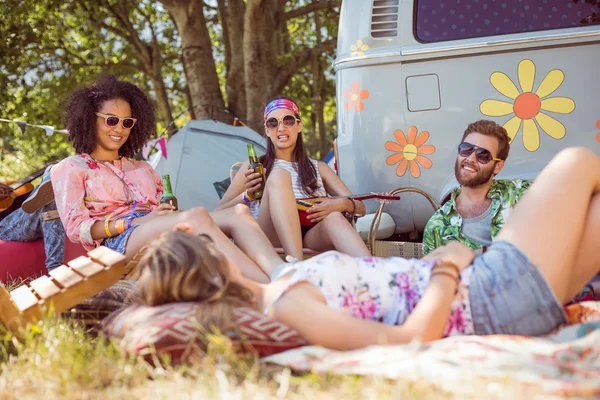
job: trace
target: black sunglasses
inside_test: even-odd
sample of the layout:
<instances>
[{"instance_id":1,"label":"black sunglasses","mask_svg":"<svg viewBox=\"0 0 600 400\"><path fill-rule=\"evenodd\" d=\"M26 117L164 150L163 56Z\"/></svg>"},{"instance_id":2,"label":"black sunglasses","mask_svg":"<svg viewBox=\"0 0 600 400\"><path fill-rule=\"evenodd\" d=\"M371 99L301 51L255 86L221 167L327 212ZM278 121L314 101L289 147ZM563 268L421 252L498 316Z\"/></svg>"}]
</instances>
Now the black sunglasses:
<instances>
[{"instance_id":1,"label":"black sunglasses","mask_svg":"<svg viewBox=\"0 0 600 400\"><path fill-rule=\"evenodd\" d=\"M461 142L458 147L458 154L462 157L467 158L475 151L477 161L481 164L486 164L493 160L494 161L501 161L501 159L493 157L490 151L486 149L472 144L467 142Z\"/></svg>"},{"instance_id":2,"label":"black sunglasses","mask_svg":"<svg viewBox=\"0 0 600 400\"><path fill-rule=\"evenodd\" d=\"M296 123L301 121L294 116L292 115L285 115L282 120L278 120L277 118L272 117L266 120L265 123L266 128L271 129L277 129L279 126L279 122L283 123L283 126L289 128L293 127Z\"/></svg>"},{"instance_id":3,"label":"black sunglasses","mask_svg":"<svg viewBox=\"0 0 600 400\"><path fill-rule=\"evenodd\" d=\"M122 120L122 127L125 129L132 129L135 124L137 120L134 118L127 117L123 118L118 117L97 112L96 115L104 119L106 126L110 127L114 127L118 125Z\"/></svg>"}]
</instances>

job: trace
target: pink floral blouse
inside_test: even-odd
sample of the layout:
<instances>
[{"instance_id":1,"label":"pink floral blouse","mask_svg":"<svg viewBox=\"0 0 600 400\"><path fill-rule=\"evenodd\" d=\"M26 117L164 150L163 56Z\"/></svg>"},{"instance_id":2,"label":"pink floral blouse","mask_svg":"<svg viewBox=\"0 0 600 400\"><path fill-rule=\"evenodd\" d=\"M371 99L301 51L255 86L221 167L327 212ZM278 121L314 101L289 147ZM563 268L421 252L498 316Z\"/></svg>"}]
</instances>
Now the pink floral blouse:
<instances>
[{"instance_id":1,"label":"pink floral blouse","mask_svg":"<svg viewBox=\"0 0 600 400\"><path fill-rule=\"evenodd\" d=\"M88 251L98 246L103 240L93 240L90 231L92 225L97 221L103 221L114 211L113 219L130 213L134 201L138 201L134 211L151 211L157 207L163 192L163 185L160 177L147 162L122 158L113 163L96 161L87 154L81 154L74 156L68 157L52 168L51 177L57 209L66 231L67 236L72 242L81 243Z\"/></svg>"},{"instance_id":2,"label":"pink floral blouse","mask_svg":"<svg viewBox=\"0 0 600 400\"><path fill-rule=\"evenodd\" d=\"M265 314L281 295L300 282L308 282L320 289L328 305L334 309L341 310L353 317L380 322L390 325L402 325L417 305L429 283L431 270L435 262L429 260L407 259L399 257L385 258L369 257L357 258L334 251L330 251L307 260L288 266L294 272L285 288L266 309ZM451 314L443 336L462 335L474 335L468 289L471 273L470 267L462 271L458 292L451 306Z\"/></svg>"}]
</instances>

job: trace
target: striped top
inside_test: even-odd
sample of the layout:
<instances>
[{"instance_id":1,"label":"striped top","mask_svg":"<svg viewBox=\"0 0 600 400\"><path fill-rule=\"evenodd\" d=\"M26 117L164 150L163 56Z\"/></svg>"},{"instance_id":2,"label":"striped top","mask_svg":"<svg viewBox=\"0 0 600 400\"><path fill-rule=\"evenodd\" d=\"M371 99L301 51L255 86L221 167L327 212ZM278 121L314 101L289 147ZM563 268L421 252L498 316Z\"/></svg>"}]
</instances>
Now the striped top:
<instances>
[{"instance_id":1,"label":"striped top","mask_svg":"<svg viewBox=\"0 0 600 400\"><path fill-rule=\"evenodd\" d=\"M303 190L297 168L297 162L291 162L279 159L276 159L273 166L273 169L281 168L289 172L291 176L294 195L296 199L314 197L326 197L327 195L319 172L318 161L311 159L310 160L313 164L315 168L317 176L318 188L315 193L311 195ZM260 205L260 201L257 201L250 203L250 208L255 218L258 218L259 209Z\"/></svg>"}]
</instances>

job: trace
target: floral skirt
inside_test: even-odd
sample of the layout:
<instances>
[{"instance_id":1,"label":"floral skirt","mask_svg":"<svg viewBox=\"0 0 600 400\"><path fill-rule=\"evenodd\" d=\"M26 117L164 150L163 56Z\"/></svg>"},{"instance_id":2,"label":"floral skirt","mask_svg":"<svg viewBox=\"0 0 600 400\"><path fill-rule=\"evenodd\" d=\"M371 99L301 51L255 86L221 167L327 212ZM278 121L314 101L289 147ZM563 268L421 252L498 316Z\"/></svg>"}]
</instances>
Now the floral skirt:
<instances>
[{"instance_id":1,"label":"floral skirt","mask_svg":"<svg viewBox=\"0 0 600 400\"><path fill-rule=\"evenodd\" d=\"M128 240L132 232L136 229L138 225L133 226L122 233L112 237L103 240L102 245L120 253L125 255L126 245ZM150 213L147 211L142 211L138 212L134 212L134 218L140 218ZM128 213L127 215L118 218L115 220L125 219L129 217Z\"/></svg>"}]
</instances>

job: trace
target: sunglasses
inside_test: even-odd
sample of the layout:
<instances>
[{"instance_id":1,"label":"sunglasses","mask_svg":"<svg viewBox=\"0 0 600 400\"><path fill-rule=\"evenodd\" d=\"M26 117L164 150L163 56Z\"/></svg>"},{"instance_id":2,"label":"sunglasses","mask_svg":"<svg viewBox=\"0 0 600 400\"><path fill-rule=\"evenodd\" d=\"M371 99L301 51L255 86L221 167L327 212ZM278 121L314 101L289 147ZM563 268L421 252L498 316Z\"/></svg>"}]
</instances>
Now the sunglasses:
<instances>
[{"instance_id":1,"label":"sunglasses","mask_svg":"<svg viewBox=\"0 0 600 400\"><path fill-rule=\"evenodd\" d=\"M278 119L273 117L269 118L265 121L265 124L266 128L270 129L274 129L278 128L280 123L282 123L284 127L289 128L293 127L296 123L297 122L301 122L301 120L292 115L285 115L282 120L278 120Z\"/></svg>"},{"instance_id":2,"label":"sunglasses","mask_svg":"<svg viewBox=\"0 0 600 400\"><path fill-rule=\"evenodd\" d=\"M501 159L493 157L490 151L486 149L472 144L467 142L461 142L458 147L458 154L462 157L467 158L475 151L477 161L481 164L486 164L493 160L494 161L501 161Z\"/></svg>"},{"instance_id":3,"label":"sunglasses","mask_svg":"<svg viewBox=\"0 0 600 400\"><path fill-rule=\"evenodd\" d=\"M128 117L122 118L97 112L96 111L96 116L103 118L107 127L116 127L121 121L122 128L127 129L132 129L138 119Z\"/></svg>"}]
</instances>

